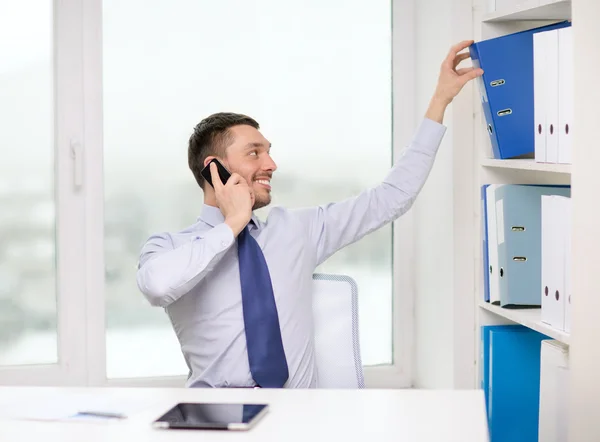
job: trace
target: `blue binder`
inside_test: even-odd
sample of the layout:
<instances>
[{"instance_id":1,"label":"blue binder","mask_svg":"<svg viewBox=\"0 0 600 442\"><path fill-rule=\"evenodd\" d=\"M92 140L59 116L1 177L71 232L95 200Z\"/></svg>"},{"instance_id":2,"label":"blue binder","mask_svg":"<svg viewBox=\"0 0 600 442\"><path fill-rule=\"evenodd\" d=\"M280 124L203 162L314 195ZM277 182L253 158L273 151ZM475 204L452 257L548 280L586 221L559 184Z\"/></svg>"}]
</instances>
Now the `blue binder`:
<instances>
[{"instance_id":1,"label":"blue binder","mask_svg":"<svg viewBox=\"0 0 600 442\"><path fill-rule=\"evenodd\" d=\"M490 442L538 442L540 378L540 363L541 341L550 338L533 330L522 327L518 330L512 329L493 329L489 331L489 400L488 413L490 437Z\"/></svg>"},{"instance_id":2,"label":"blue binder","mask_svg":"<svg viewBox=\"0 0 600 442\"><path fill-rule=\"evenodd\" d=\"M484 288L484 302L490 302L489 267L488 235L487 222L487 206L486 189L490 185L486 184L481 187L481 197L482 211L481 215L482 221L482 252Z\"/></svg>"},{"instance_id":3,"label":"blue binder","mask_svg":"<svg viewBox=\"0 0 600 442\"><path fill-rule=\"evenodd\" d=\"M539 32L571 26L569 21L537 28L479 42L472 44L469 48L473 66L482 68L485 72L478 80L484 115L493 150L494 159L502 159L532 156L534 152L534 141L533 34Z\"/></svg>"},{"instance_id":4,"label":"blue binder","mask_svg":"<svg viewBox=\"0 0 600 442\"><path fill-rule=\"evenodd\" d=\"M490 330L506 330L523 331L527 329L520 325L492 325L490 326L480 326L481 339L480 344L481 344L480 351L480 381L481 387L484 391L486 411L486 415L489 422L489 375L490 367L489 363L490 357Z\"/></svg>"},{"instance_id":5,"label":"blue binder","mask_svg":"<svg viewBox=\"0 0 600 442\"><path fill-rule=\"evenodd\" d=\"M495 197L497 211L498 235L498 263L500 270L500 306L510 308L541 307L541 195L555 195L570 196L570 186L564 186L504 185L496 190Z\"/></svg>"}]
</instances>

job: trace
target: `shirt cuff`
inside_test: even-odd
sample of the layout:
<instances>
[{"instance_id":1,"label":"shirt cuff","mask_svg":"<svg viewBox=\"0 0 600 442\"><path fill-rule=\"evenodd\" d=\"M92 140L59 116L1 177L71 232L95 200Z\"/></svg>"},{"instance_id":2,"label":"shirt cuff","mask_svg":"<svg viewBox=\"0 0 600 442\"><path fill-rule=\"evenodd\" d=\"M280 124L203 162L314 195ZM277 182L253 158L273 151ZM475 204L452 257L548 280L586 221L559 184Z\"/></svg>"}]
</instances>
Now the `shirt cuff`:
<instances>
[{"instance_id":1,"label":"shirt cuff","mask_svg":"<svg viewBox=\"0 0 600 442\"><path fill-rule=\"evenodd\" d=\"M431 156L435 155L440 145L447 127L439 123L428 118L424 118L420 124L413 138L413 143L417 150Z\"/></svg>"}]
</instances>

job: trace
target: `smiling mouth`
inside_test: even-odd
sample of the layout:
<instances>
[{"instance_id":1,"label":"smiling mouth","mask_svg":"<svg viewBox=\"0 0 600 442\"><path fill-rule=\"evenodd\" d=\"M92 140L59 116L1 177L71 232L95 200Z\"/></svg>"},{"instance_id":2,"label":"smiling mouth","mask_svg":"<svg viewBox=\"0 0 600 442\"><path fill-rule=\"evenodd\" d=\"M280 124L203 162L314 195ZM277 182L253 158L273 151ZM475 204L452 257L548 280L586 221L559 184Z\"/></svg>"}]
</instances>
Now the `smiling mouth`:
<instances>
[{"instance_id":1,"label":"smiling mouth","mask_svg":"<svg viewBox=\"0 0 600 442\"><path fill-rule=\"evenodd\" d=\"M259 180L255 180L255 182L266 188L270 190L271 188L270 181L266 179L257 179Z\"/></svg>"}]
</instances>

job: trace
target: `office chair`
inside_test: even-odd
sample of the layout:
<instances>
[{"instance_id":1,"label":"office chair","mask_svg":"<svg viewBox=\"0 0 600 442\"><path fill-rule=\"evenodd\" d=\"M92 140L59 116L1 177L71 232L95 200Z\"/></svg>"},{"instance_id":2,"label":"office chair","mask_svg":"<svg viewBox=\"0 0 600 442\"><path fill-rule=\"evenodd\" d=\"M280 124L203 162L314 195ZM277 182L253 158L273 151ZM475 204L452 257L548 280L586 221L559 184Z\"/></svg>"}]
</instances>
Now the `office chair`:
<instances>
[{"instance_id":1,"label":"office chair","mask_svg":"<svg viewBox=\"0 0 600 442\"><path fill-rule=\"evenodd\" d=\"M313 275L313 312L315 335L315 354L317 373L317 388L364 388L364 379L359 344L358 321L358 292L356 282L349 276L317 273Z\"/></svg>"}]
</instances>

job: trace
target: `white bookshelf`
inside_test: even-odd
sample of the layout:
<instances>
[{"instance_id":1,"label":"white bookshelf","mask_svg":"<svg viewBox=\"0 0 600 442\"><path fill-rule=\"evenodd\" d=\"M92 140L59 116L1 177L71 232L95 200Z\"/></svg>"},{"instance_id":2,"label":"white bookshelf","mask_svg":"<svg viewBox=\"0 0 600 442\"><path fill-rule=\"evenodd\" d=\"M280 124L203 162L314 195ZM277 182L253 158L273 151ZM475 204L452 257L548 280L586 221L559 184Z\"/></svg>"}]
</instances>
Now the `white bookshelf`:
<instances>
[{"instance_id":1,"label":"white bookshelf","mask_svg":"<svg viewBox=\"0 0 600 442\"><path fill-rule=\"evenodd\" d=\"M485 127L482 108L478 98L479 94L478 88L474 87L474 141L473 152L475 160L473 182L476 184L472 190L472 197L475 201L474 208L476 212L475 225L477 254L474 260L474 274L476 282L475 305L475 316L476 332L473 338L477 356L480 346L480 327L485 325L508 324L520 324L565 343L569 344L569 336L565 333L541 323L541 309L530 309L514 310L492 305L483 301L484 288L483 284L482 263L483 256L481 251L482 237L481 225L483 221L480 206L480 191L481 185L490 183L525 184L571 184L571 164L561 164L538 163L533 159L519 159L499 160L490 158L491 146ZM571 2L561 1L549 4L540 5L543 0L529 0L519 5L513 10L482 14L474 17L474 25L477 41L509 34L521 30L528 29L571 18ZM477 386L480 382L479 358L475 357L476 370L474 376Z\"/></svg>"},{"instance_id":2,"label":"white bookshelf","mask_svg":"<svg viewBox=\"0 0 600 442\"><path fill-rule=\"evenodd\" d=\"M564 174L571 174L571 164L562 164L542 163L536 162L532 159L513 159L501 160L486 158L481 161L481 166L489 168L512 169L512 170L529 171L546 172Z\"/></svg>"},{"instance_id":3,"label":"white bookshelf","mask_svg":"<svg viewBox=\"0 0 600 442\"><path fill-rule=\"evenodd\" d=\"M482 218L480 202L480 190L482 185L492 183L523 184L571 184L572 164L562 164L540 163L532 159L517 159L499 160L491 158L491 144L485 128L485 120L479 97L479 89L474 84L472 101L473 111L473 167L472 186L470 190L471 206L475 216L470 220L472 230L475 234L473 265L472 273L475 281L475 292L473 299L475 312L474 357L475 369L473 376L476 387L480 382L479 358L480 338L480 327L486 325L509 324L520 324L566 344L570 343L570 336L541 322L541 309L507 309L483 301L484 287L482 269ZM487 14L483 9L484 4L478 4L478 0L474 0L474 20L473 27L476 41L492 38L531 28L537 27L571 18L571 1L562 1L546 4L546 0L529 0L521 3L512 10L498 11Z\"/></svg>"},{"instance_id":4,"label":"white bookshelf","mask_svg":"<svg viewBox=\"0 0 600 442\"><path fill-rule=\"evenodd\" d=\"M471 94L455 99L453 106L452 123L454 202L453 224L455 249L454 256L454 383L457 388L480 388L479 350L480 346L480 325L521 324L570 346L569 440L577 441L600 440L600 420L597 415L600 404L600 301L598 276L600 272L600 211L597 204L600 185L600 152L598 138L597 106L600 101L600 89L584 85L595 85L600 67L600 25L600 0L576 0L568 1L528 0L511 10L485 11L488 0L455 0L453 15L455 41L471 38L479 41L572 18L574 35L575 117L577 125L573 151L573 165L537 163L533 160L496 160L490 158L491 147L486 130L477 84L471 86ZM572 222L572 280L573 294L572 331L570 335L541 323L541 309L513 310L483 302L482 225L480 195L482 183L568 184L575 183L571 192L573 209Z\"/></svg>"},{"instance_id":5,"label":"white bookshelf","mask_svg":"<svg viewBox=\"0 0 600 442\"><path fill-rule=\"evenodd\" d=\"M484 310L496 316L496 320L488 319L486 322L492 323L505 322L498 319L501 318L505 319L507 323L513 323L522 325L568 345L570 336L569 334L545 324L541 320L541 308L521 309L515 309L503 308L483 301L479 301L479 308Z\"/></svg>"},{"instance_id":6,"label":"white bookshelf","mask_svg":"<svg viewBox=\"0 0 600 442\"><path fill-rule=\"evenodd\" d=\"M484 23L521 20L558 20L571 19L571 0L550 1L544 0L527 0L517 5L514 9L508 10L500 10L489 13L485 13L481 21Z\"/></svg>"}]
</instances>

